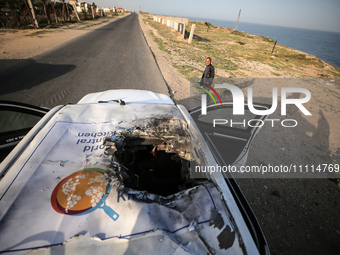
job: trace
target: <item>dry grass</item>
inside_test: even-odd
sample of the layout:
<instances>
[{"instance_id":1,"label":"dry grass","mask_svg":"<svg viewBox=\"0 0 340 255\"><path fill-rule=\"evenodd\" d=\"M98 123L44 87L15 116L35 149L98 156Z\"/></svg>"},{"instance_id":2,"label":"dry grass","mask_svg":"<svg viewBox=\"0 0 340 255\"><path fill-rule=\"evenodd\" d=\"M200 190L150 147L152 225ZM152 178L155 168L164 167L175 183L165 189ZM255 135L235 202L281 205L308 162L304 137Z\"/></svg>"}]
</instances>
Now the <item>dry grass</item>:
<instances>
[{"instance_id":1,"label":"dry grass","mask_svg":"<svg viewBox=\"0 0 340 255\"><path fill-rule=\"evenodd\" d=\"M168 53L167 55L173 66L177 68L187 79L201 75L205 67L205 59L208 55L213 59L213 63L216 69L217 77L249 77L253 78L274 77L290 77L294 78L317 77L340 77L340 69L336 68L314 56L277 44L273 53L271 53L275 42L271 38L239 32L232 29L215 26L211 24L209 30L204 22L189 21L189 25L185 29L190 32L191 25L196 24L193 41L191 45L187 43L187 39L183 39L178 33L166 26L152 20L152 15L143 14L144 21L153 28L152 36L158 44L160 49Z\"/></svg>"}]
</instances>

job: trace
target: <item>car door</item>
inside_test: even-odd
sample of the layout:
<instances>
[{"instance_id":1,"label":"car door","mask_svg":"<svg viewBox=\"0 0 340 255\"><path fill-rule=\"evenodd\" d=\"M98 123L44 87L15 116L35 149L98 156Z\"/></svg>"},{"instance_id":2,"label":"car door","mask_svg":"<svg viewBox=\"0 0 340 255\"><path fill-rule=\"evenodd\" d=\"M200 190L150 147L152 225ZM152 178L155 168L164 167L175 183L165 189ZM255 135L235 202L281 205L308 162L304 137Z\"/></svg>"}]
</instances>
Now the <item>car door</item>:
<instances>
[{"instance_id":1,"label":"car door","mask_svg":"<svg viewBox=\"0 0 340 255\"><path fill-rule=\"evenodd\" d=\"M38 107L26 104L13 102L9 101L0 101L0 162L4 161L3 160L11 151L24 137L31 129L50 109Z\"/></svg>"},{"instance_id":2,"label":"car door","mask_svg":"<svg viewBox=\"0 0 340 255\"><path fill-rule=\"evenodd\" d=\"M190 111L190 114L202 134L214 156L217 162L222 166L232 165L238 167L244 165L246 161L252 141L268 116L264 115L257 115L252 113L246 105L244 111L244 115L233 115L233 108L232 103L225 103L217 106L212 104L207 107L207 112L204 116L201 112L201 106ZM267 242L259 223L255 215L236 181L230 173L224 173L226 182L238 206L252 236L261 254L270 254ZM269 109L269 105L257 104L253 106L258 110L265 110Z\"/></svg>"}]
</instances>

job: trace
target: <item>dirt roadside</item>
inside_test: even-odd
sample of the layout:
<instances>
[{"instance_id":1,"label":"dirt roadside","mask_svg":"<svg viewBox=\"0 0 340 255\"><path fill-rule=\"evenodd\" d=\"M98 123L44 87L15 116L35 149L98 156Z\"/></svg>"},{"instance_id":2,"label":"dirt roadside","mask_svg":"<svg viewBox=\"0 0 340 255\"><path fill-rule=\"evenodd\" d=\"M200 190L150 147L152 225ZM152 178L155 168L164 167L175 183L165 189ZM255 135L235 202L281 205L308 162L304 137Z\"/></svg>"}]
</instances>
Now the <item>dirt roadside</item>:
<instances>
[{"instance_id":1,"label":"dirt roadside","mask_svg":"<svg viewBox=\"0 0 340 255\"><path fill-rule=\"evenodd\" d=\"M264 179L239 179L238 182L258 219L269 244L272 254L339 254L340 226L340 207L339 203L340 189L335 182L325 179ZM340 139L339 127L340 121L340 87L338 79L254 79L248 85L254 89L256 101L270 103L273 84L278 88L287 86L308 88L312 95L312 99L306 106L312 113L311 117L302 116L298 111L290 111L289 118L296 118L301 126L299 131L292 129L283 129L279 126L272 128L265 125L254 141L248 160L248 165L271 164L318 164L335 162L339 163ZM49 32L32 36L25 36L36 31L0 32L0 59L26 59L56 47L61 44L107 23L86 27L72 27L55 32ZM165 79L172 91L175 100L179 103L189 107L190 89L190 82L183 77L171 64L149 34L149 29L141 19L141 27L152 52ZM7 67L1 65L0 70ZM281 118L275 115L271 118ZM81 26L86 24L77 24Z\"/></svg>"},{"instance_id":2,"label":"dirt roadside","mask_svg":"<svg viewBox=\"0 0 340 255\"><path fill-rule=\"evenodd\" d=\"M123 17L124 16L109 18L94 20L83 21L80 23L74 23L63 26L59 28L53 29L26 30L8 29L0 29L0 60L7 60L1 62L0 71L4 70L17 63L17 60L26 59L30 58L45 52L86 33L95 29L97 29L107 24Z\"/></svg>"}]
</instances>

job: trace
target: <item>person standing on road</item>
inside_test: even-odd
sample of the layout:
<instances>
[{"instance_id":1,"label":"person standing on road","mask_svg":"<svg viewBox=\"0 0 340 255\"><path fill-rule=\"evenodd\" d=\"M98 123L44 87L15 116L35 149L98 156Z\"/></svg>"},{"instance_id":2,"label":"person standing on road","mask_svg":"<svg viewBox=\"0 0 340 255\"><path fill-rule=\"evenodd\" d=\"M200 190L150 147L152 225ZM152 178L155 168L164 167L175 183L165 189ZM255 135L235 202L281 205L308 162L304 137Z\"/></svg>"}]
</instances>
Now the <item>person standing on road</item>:
<instances>
[{"instance_id":1,"label":"person standing on road","mask_svg":"<svg viewBox=\"0 0 340 255\"><path fill-rule=\"evenodd\" d=\"M203 85L205 84L210 86L212 84L214 77L215 73L215 69L213 65L211 63L212 61L210 57L207 57L206 60L206 65L207 65L203 73L200 84Z\"/></svg>"}]
</instances>

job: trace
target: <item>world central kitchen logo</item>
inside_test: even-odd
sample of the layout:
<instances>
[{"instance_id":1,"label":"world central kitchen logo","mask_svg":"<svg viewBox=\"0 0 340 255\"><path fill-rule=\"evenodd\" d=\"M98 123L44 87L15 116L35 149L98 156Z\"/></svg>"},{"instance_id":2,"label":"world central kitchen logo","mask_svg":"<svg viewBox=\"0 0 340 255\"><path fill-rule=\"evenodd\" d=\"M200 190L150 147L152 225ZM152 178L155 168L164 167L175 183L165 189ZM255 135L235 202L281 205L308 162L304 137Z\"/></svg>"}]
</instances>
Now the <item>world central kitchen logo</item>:
<instances>
[{"instance_id":1,"label":"world central kitchen logo","mask_svg":"<svg viewBox=\"0 0 340 255\"><path fill-rule=\"evenodd\" d=\"M209 95L213 100L216 106L218 105L213 95L209 90L211 90L217 97L221 106L223 105L221 98L215 89L227 89L231 92L233 101L233 115L245 115L245 97L242 90L235 85L227 84L215 84L213 89L210 85L204 84L205 88L199 88L207 93L201 95L201 115L207 115L207 95ZM286 117L287 111L287 105L294 105L305 115L313 115L302 105L311 99L311 94L309 90L303 88L287 87L283 87L281 90L281 115ZM234 125L240 125L254 127L263 126L265 122L270 122L273 128L276 122L280 122L283 127L294 127L298 125L298 122L294 119L267 119L263 120L257 119L246 120L235 122L231 119L230 120L224 119L213 119L213 128L217 125L230 125L231 128ZM253 102L253 95L252 88L248 88L247 93L247 106L250 112L256 115L269 115L276 111L278 104L278 88L274 87L272 94L272 106L268 109L256 109ZM305 95L305 97L294 99L286 97L290 93L300 93Z\"/></svg>"}]
</instances>

